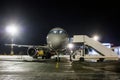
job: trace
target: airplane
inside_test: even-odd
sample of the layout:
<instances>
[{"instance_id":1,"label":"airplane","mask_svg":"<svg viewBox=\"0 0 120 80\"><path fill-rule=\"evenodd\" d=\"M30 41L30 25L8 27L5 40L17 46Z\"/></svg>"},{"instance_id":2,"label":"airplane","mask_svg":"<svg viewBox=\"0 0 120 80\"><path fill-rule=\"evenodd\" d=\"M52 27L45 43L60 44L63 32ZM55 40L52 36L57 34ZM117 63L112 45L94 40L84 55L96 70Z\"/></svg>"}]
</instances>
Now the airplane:
<instances>
[{"instance_id":1,"label":"airplane","mask_svg":"<svg viewBox=\"0 0 120 80\"><path fill-rule=\"evenodd\" d=\"M67 47L67 43L68 45L69 40L67 32L63 29L59 27L57 27L52 29L51 29L47 35L46 39L47 45L43 46L39 45L25 45L11 44L6 44L4 45L9 46L13 45L11 46L23 47L27 47L28 48L27 53L28 55L34 58L42 57L42 59L49 59L52 57L50 56L57 55L56 60L56 61L60 61L60 57L59 56L61 51L64 51Z\"/></svg>"}]
</instances>

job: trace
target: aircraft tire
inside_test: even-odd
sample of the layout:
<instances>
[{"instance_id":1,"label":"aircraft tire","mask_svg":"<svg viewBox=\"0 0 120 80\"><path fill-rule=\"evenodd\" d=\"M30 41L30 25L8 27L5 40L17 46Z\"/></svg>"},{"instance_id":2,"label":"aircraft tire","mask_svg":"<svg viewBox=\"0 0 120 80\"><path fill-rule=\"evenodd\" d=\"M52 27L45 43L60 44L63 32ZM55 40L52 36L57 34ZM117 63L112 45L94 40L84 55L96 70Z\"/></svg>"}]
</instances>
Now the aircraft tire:
<instances>
[{"instance_id":1,"label":"aircraft tire","mask_svg":"<svg viewBox=\"0 0 120 80\"><path fill-rule=\"evenodd\" d=\"M42 60L43 59L46 57L42 56Z\"/></svg>"},{"instance_id":2,"label":"aircraft tire","mask_svg":"<svg viewBox=\"0 0 120 80\"><path fill-rule=\"evenodd\" d=\"M82 57L80 57L79 61L82 62L84 62L84 58Z\"/></svg>"},{"instance_id":3,"label":"aircraft tire","mask_svg":"<svg viewBox=\"0 0 120 80\"><path fill-rule=\"evenodd\" d=\"M50 59L51 58L51 54L49 53L47 53L45 57L46 59Z\"/></svg>"},{"instance_id":4,"label":"aircraft tire","mask_svg":"<svg viewBox=\"0 0 120 80\"><path fill-rule=\"evenodd\" d=\"M56 62L60 62L60 56L58 59L56 56L55 60Z\"/></svg>"},{"instance_id":5,"label":"aircraft tire","mask_svg":"<svg viewBox=\"0 0 120 80\"><path fill-rule=\"evenodd\" d=\"M60 63L60 56L58 60Z\"/></svg>"}]
</instances>

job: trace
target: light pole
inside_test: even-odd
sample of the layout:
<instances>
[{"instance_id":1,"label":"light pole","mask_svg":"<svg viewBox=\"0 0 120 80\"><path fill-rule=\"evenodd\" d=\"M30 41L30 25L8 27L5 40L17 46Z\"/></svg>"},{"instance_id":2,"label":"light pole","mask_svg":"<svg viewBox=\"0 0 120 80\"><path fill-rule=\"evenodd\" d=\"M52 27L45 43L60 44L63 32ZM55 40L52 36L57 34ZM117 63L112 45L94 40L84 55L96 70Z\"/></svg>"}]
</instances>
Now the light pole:
<instances>
[{"instance_id":1,"label":"light pole","mask_svg":"<svg viewBox=\"0 0 120 80\"><path fill-rule=\"evenodd\" d=\"M13 46L14 36L17 34L18 30L15 24L11 24L6 27L6 31L11 37L11 50L10 54L13 55L14 55Z\"/></svg>"},{"instance_id":2,"label":"light pole","mask_svg":"<svg viewBox=\"0 0 120 80\"><path fill-rule=\"evenodd\" d=\"M11 53L9 54L14 55L13 46L13 36L11 39Z\"/></svg>"}]
</instances>

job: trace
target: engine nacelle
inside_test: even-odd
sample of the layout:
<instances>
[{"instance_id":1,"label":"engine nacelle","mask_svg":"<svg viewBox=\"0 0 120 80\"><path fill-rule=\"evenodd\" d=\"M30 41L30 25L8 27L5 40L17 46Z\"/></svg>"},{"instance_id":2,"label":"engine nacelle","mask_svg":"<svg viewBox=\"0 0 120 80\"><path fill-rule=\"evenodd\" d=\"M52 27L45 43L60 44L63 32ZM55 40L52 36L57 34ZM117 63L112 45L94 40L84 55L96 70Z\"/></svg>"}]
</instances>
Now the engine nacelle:
<instances>
[{"instance_id":1,"label":"engine nacelle","mask_svg":"<svg viewBox=\"0 0 120 80\"><path fill-rule=\"evenodd\" d=\"M37 54L37 50L34 48L30 48L27 50L27 54L32 57L35 57Z\"/></svg>"},{"instance_id":2,"label":"engine nacelle","mask_svg":"<svg viewBox=\"0 0 120 80\"><path fill-rule=\"evenodd\" d=\"M34 48L29 48L27 52L28 55L32 57L37 57L35 56L39 57L37 56L43 56L44 54L44 52L45 51Z\"/></svg>"}]
</instances>

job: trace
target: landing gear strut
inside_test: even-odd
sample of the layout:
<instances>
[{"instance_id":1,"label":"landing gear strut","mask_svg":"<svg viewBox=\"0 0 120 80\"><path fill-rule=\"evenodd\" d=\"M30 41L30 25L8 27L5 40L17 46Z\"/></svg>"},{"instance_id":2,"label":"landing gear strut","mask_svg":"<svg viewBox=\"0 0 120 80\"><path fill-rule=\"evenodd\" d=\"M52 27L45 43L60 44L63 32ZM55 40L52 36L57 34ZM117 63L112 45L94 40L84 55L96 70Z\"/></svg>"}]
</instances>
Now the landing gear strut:
<instances>
[{"instance_id":1,"label":"landing gear strut","mask_svg":"<svg viewBox=\"0 0 120 80\"><path fill-rule=\"evenodd\" d=\"M56 59L56 68L59 68L59 63L57 62L60 62L60 58L58 52L56 51L57 56Z\"/></svg>"},{"instance_id":2,"label":"landing gear strut","mask_svg":"<svg viewBox=\"0 0 120 80\"><path fill-rule=\"evenodd\" d=\"M56 58L56 62L60 62L60 58L58 52L56 50L57 57Z\"/></svg>"},{"instance_id":3,"label":"landing gear strut","mask_svg":"<svg viewBox=\"0 0 120 80\"><path fill-rule=\"evenodd\" d=\"M70 53L70 61L72 61L72 55Z\"/></svg>"}]
</instances>

